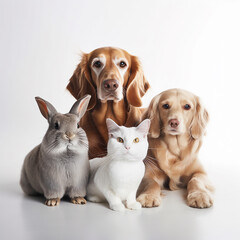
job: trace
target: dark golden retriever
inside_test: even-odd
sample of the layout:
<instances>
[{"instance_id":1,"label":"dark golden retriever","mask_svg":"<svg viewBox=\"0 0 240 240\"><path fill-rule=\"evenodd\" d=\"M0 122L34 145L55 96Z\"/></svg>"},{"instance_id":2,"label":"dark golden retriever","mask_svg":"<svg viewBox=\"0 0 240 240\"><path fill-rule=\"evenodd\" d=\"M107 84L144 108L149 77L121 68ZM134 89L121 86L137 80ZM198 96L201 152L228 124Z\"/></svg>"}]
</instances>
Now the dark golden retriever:
<instances>
[{"instance_id":1,"label":"dark golden retriever","mask_svg":"<svg viewBox=\"0 0 240 240\"><path fill-rule=\"evenodd\" d=\"M141 99L149 88L150 86L147 80L145 79L141 65L138 58L119 48L105 47L94 50L89 53L83 53L82 58L71 78L67 88L76 99L82 98L85 94L91 94L91 99L87 112L81 121L81 125L86 132L89 140L89 155L90 159L96 157L104 156L106 153L106 147L108 139L108 133L106 125L106 118L112 118L118 125L133 126L141 119L142 110L138 108L142 104Z\"/></svg>"}]
</instances>

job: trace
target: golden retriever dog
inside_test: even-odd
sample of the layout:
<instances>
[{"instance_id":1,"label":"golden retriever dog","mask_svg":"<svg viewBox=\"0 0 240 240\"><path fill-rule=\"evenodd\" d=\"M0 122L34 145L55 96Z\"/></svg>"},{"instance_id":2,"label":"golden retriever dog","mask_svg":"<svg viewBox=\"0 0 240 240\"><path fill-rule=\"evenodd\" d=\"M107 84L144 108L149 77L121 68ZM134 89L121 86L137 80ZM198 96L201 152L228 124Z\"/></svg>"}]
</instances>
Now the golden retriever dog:
<instances>
[{"instance_id":1,"label":"golden retriever dog","mask_svg":"<svg viewBox=\"0 0 240 240\"><path fill-rule=\"evenodd\" d=\"M172 190L183 188L187 188L187 204L192 207L199 208L207 208L213 205L213 200L212 193L213 189L203 168L198 159L198 153L202 143L203 136L205 132L205 128L209 117L207 110L203 107L198 97L191 93L180 89L171 89L161 93L153 98L149 107L143 115L143 119L147 118L151 119L151 124L149 138L149 150L148 155L145 161L146 169L145 175L138 191L138 196L137 200L141 203L143 207L155 207L160 205L161 199L161 190L166 186Z\"/></svg>"},{"instance_id":2,"label":"golden retriever dog","mask_svg":"<svg viewBox=\"0 0 240 240\"><path fill-rule=\"evenodd\" d=\"M89 157L92 158L106 155L106 147L108 139L108 133L106 125L106 118L112 118L118 125L122 125L130 127L135 125L141 117L143 111L139 108L142 104L141 99L149 88L150 86L144 75L139 59L135 56L131 55L123 49L108 47L104 47L95 50L89 53L82 53L82 56L81 60L73 74L67 87L71 94L77 99L81 98L86 94L91 94L91 99L88 108L88 110L82 119L80 124L86 132L89 140Z\"/></svg>"}]
</instances>

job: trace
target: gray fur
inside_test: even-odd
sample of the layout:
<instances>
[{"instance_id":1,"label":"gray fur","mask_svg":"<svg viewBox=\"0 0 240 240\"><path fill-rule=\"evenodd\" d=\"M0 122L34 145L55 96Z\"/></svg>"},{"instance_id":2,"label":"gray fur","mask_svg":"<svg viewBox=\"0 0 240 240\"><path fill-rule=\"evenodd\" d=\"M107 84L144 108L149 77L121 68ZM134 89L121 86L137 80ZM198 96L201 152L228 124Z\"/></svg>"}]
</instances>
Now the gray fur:
<instances>
[{"instance_id":1,"label":"gray fur","mask_svg":"<svg viewBox=\"0 0 240 240\"><path fill-rule=\"evenodd\" d=\"M90 94L77 101L74 105L74 110L67 114L59 114L50 103L40 98L35 98L42 114L49 121L49 127L43 139L42 143L34 148L25 158L21 174L20 184L23 190L26 194L31 195L39 193L44 195L46 199L61 199L64 195L68 195L70 198L83 197L86 195L86 187L89 173L88 142L85 131L77 126L81 117L86 111L90 98ZM59 126L59 129L55 129L57 122ZM76 137L72 137L74 133Z\"/></svg>"}]
</instances>

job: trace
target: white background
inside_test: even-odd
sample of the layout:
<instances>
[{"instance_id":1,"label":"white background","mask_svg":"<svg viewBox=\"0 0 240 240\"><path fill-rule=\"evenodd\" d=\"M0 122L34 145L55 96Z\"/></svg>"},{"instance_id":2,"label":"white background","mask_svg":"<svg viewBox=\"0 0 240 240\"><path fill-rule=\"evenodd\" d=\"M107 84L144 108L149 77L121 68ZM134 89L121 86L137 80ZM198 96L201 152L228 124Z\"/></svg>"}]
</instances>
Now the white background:
<instances>
[{"instance_id":1,"label":"white background","mask_svg":"<svg viewBox=\"0 0 240 240\"><path fill-rule=\"evenodd\" d=\"M89 239L118 239L125 232L125 238L152 239L239 239L240 235L237 229L240 210L239 205L240 190L239 127L240 115L239 111L240 95L239 91L240 69L240 1L229 0L183 1L178 0L134 1L128 0L114 1L106 0L96 1L54 1L0 0L0 79L1 83L0 94L1 111L0 116L0 154L0 224L2 239L13 239L53 238L64 239L68 236ZM36 145L40 143L47 128L47 122L41 115L34 100L34 96L40 96L51 102L60 112L67 112L75 100L65 89L69 79L79 61L79 51L89 52L102 46L113 46L122 48L141 59L145 74L152 87L143 99L145 108L153 96L164 90L177 87L189 90L200 96L209 111L211 118L200 156L216 189L214 207L206 210L192 209L186 206L182 191L167 192L161 207L156 209L144 209L139 212L127 212L124 216L111 211L105 205L91 204L84 206L75 206L65 202L53 210L42 205L43 198L35 199L24 196L18 184L21 166L25 155Z\"/></svg>"}]
</instances>

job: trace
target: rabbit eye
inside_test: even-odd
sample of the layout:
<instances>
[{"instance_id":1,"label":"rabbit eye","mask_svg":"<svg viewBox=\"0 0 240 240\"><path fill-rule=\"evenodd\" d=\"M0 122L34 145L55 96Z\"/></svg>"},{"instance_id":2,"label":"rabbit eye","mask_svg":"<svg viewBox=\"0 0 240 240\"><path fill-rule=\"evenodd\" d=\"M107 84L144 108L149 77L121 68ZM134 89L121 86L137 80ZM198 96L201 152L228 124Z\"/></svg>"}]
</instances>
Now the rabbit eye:
<instances>
[{"instance_id":1,"label":"rabbit eye","mask_svg":"<svg viewBox=\"0 0 240 240\"><path fill-rule=\"evenodd\" d=\"M139 138L135 138L133 141L134 143L138 143L139 142Z\"/></svg>"},{"instance_id":2,"label":"rabbit eye","mask_svg":"<svg viewBox=\"0 0 240 240\"><path fill-rule=\"evenodd\" d=\"M123 143L125 141L120 137L118 137L117 140L118 142Z\"/></svg>"},{"instance_id":3,"label":"rabbit eye","mask_svg":"<svg viewBox=\"0 0 240 240\"><path fill-rule=\"evenodd\" d=\"M79 122L77 125L77 128L80 128Z\"/></svg>"},{"instance_id":4,"label":"rabbit eye","mask_svg":"<svg viewBox=\"0 0 240 240\"><path fill-rule=\"evenodd\" d=\"M54 126L56 130L59 130L60 126L59 128L59 123L57 121Z\"/></svg>"}]
</instances>

